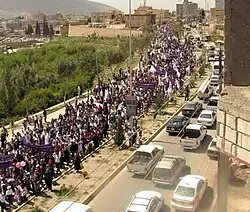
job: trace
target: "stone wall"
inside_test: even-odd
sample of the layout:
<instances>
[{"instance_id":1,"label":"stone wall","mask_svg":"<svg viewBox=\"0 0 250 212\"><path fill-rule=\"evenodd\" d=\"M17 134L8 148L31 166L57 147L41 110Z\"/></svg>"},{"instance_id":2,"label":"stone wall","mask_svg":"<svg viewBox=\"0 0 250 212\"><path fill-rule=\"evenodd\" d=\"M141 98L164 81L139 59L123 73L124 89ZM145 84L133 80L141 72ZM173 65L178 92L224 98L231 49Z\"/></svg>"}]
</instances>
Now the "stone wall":
<instances>
[{"instance_id":1,"label":"stone wall","mask_svg":"<svg viewBox=\"0 0 250 212\"><path fill-rule=\"evenodd\" d=\"M229 155L237 158L243 161L248 164L250 164L250 88L244 87L231 86L225 88L219 100L219 104L217 114L217 145L220 150L225 153Z\"/></svg>"},{"instance_id":2,"label":"stone wall","mask_svg":"<svg viewBox=\"0 0 250 212\"><path fill-rule=\"evenodd\" d=\"M249 31L250 23L250 0L226 0L225 3L225 46L226 60L226 64L225 85L230 85L230 84L234 85L243 86L250 85L250 59L249 55L250 49L250 29Z\"/></svg>"}]
</instances>

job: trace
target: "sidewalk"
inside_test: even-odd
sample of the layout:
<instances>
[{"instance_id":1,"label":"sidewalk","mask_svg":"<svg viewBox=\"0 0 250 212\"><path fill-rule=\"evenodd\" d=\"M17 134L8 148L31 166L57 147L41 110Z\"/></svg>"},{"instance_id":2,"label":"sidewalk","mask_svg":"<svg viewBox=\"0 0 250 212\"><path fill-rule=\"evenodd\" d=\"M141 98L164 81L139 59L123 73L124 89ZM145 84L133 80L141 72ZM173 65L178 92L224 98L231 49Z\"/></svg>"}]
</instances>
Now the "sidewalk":
<instances>
[{"instance_id":1,"label":"sidewalk","mask_svg":"<svg viewBox=\"0 0 250 212\"><path fill-rule=\"evenodd\" d=\"M58 118L60 114L64 114L65 112L65 103L74 103L77 97L74 97L64 102L62 102L58 104L46 109L47 113L47 121L49 122L53 119L54 119ZM25 119L23 119L16 121L14 124L14 133L21 132L22 130L23 125L22 124ZM8 135L7 139L8 143L11 139L13 135L12 136L12 131L10 125L6 125L5 127L8 131ZM78 101L86 101L87 99L88 92L84 92L86 93L83 93L81 98L78 99ZM43 116L43 111L41 111L37 113L30 116L34 116L36 115L44 117ZM33 128L33 125L29 125L29 127ZM44 124L44 119L43 122Z\"/></svg>"}]
</instances>

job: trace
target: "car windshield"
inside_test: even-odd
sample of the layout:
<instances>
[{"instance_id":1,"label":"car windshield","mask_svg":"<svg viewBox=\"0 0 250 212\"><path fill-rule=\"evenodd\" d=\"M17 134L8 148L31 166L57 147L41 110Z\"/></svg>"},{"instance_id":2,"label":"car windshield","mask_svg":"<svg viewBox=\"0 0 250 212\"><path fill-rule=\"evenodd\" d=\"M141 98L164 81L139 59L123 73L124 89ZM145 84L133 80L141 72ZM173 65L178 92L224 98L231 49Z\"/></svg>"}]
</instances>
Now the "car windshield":
<instances>
[{"instance_id":1,"label":"car windshield","mask_svg":"<svg viewBox=\"0 0 250 212\"><path fill-rule=\"evenodd\" d=\"M200 131L199 130L187 129L185 132L184 137L194 138L198 138L200 135Z\"/></svg>"},{"instance_id":2,"label":"car windshield","mask_svg":"<svg viewBox=\"0 0 250 212\"><path fill-rule=\"evenodd\" d=\"M188 104L183 108L186 109L195 109L195 104Z\"/></svg>"},{"instance_id":3,"label":"car windshield","mask_svg":"<svg viewBox=\"0 0 250 212\"><path fill-rule=\"evenodd\" d=\"M170 123L173 125L181 125L181 121L179 120L174 120Z\"/></svg>"},{"instance_id":4,"label":"car windshield","mask_svg":"<svg viewBox=\"0 0 250 212\"><path fill-rule=\"evenodd\" d=\"M205 119L211 119L212 118L211 114L202 114L201 113L200 118Z\"/></svg>"},{"instance_id":5,"label":"car windshield","mask_svg":"<svg viewBox=\"0 0 250 212\"><path fill-rule=\"evenodd\" d=\"M216 101L209 101L207 105L210 106L217 106L218 104L218 102Z\"/></svg>"},{"instance_id":6,"label":"car windshield","mask_svg":"<svg viewBox=\"0 0 250 212\"><path fill-rule=\"evenodd\" d=\"M151 154L147 152L142 152L139 151L135 152L133 159L134 157L134 161L147 162L148 162L152 159Z\"/></svg>"},{"instance_id":7,"label":"car windshield","mask_svg":"<svg viewBox=\"0 0 250 212\"><path fill-rule=\"evenodd\" d=\"M211 147L215 147L214 146L216 147L216 141L212 141L211 143Z\"/></svg>"},{"instance_id":8,"label":"car windshield","mask_svg":"<svg viewBox=\"0 0 250 212\"><path fill-rule=\"evenodd\" d=\"M182 196L189 197L194 197L195 195L195 188L190 187L178 186L177 190L176 190L175 194Z\"/></svg>"}]
</instances>

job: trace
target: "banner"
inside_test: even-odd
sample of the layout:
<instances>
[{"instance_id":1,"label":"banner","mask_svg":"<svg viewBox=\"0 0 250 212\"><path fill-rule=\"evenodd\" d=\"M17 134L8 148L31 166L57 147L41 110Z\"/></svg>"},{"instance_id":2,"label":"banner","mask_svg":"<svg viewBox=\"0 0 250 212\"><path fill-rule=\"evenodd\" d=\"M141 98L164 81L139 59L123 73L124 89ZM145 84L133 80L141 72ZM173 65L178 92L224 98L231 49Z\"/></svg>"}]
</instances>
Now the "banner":
<instances>
[{"instance_id":1,"label":"banner","mask_svg":"<svg viewBox=\"0 0 250 212\"><path fill-rule=\"evenodd\" d=\"M139 84L139 87L145 89L153 89L154 88L154 84L152 83L143 83Z\"/></svg>"},{"instance_id":2,"label":"banner","mask_svg":"<svg viewBox=\"0 0 250 212\"><path fill-rule=\"evenodd\" d=\"M166 74L166 71L162 71L164 70L160 71L157 71L153 73L156 75L161 75L159 76L164 75Z\"/></svg>"},{"instance_id":3,"label":"banner","mask_svg":"<svg viewBox=\"0 0 250 212\"><path fill-rule=\"evenodd\" d=\"M3 169L11 167L13 165L13 161L11 160L9 161L1 161L0 164L0 169Z\"/></svg>"},{"instance_id":4,"label":"banner","mask_svg":"<svg viewBox=\"0 0 250 212\"><path fill-rule=\"evenodd\" d=\"M14 160L13 159L15 155L16 154L9 154L7 155L0 155L0 162L3 161L3 162L8 161Z\"/></svg>"},{"instance_id":5,"label":"banner","mask_svg":"<svg viewBox=\"0 0 250 212\"><path fill-rule=\"evenodd\" d=\"M30 142L27 138L26 136L23 142L23 145L29 148L31 148L37 151L44 152L52 153L54 150L54 146L50 145L51 144L47 145L35 145Z\"/></svg>"}]
</instances>

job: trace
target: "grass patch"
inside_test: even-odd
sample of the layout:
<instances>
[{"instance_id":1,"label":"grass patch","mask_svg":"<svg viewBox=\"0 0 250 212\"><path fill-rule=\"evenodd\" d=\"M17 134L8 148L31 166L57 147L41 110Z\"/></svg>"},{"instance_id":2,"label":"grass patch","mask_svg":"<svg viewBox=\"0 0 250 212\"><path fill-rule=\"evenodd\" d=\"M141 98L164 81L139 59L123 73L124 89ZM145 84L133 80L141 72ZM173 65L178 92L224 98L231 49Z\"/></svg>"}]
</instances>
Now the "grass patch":
<instances>
[{"instance_id":1,"label":"grass patch","mask_svg":"<svg viewBox=\"0 0 250 212\"><path fill-rule=\"evenodd\" d=\"M41 209L37 206L30 211L32 212L45 212L45 211Z\"/></svg>"},{"instance_id":2,"label":"grass patch","mask_svg":"<svg viewBox=\"0 0 250 212\"><path fill-rule=\"evenodd\" d=\"M73 186L69 185L71 186L67 187L65 186L67 185L63 184L60 189L61 190L55 191L55 193L58 197L62 197L68 194L73 188ZM72 193L75 191L71 192Z\"/></svg>"}]
</instances>

